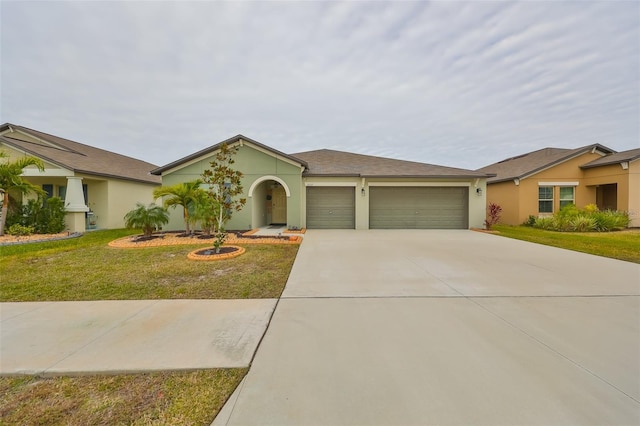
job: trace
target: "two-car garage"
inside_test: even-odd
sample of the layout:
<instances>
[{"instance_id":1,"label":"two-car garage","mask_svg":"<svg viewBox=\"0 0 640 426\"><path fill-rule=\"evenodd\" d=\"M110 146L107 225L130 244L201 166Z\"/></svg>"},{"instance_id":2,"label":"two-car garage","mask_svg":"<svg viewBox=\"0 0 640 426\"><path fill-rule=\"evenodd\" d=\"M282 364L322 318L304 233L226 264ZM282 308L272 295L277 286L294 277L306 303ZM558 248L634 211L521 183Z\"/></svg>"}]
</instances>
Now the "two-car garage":
<instances>
[{"instance_id":1,"label":"two-car garage","mask_svg":"<svg viewBox=\"0 0 640 426\"><path fill-rule=\"evenodd\" d=\"M374 229L468 229L468 187L406 187L372 186L370 190L369 201L369 228Z\"/></svg>"},{"instance_id":2,"label":"two-car garage","mask_svg":"<svg viewBox=\"0 0 640 426\"><path fill-rule=\"evenodd\" d=\"M368 200L369 229L467 229L469 224L468 204L469 188L465 186L370 186ZM306 208L307 229L355 229L356 223L355 186L324 186L308 186L306 190Z\"/></svg>"}]
</instances>

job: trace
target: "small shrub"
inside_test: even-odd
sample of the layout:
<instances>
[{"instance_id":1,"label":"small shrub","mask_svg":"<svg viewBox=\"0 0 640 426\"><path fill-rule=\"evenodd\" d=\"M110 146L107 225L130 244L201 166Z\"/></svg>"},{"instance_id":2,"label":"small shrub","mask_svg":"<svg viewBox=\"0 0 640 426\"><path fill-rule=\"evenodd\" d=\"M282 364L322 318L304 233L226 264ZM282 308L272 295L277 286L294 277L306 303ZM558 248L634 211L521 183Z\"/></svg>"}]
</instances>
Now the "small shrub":
<instances>
[{"instance_id":1,"label":"small shrub","mask_svg":"<svg viewBox=\"0 0 640 426\"><path fill-rule=\"evenodd\" d=\"M554 230L556 226L556 222L554 218L555 217L548 216L550 217L542 217L536 218L534 225L534 227L547 230Z\"/></svg>"},{"instance_id":2,"label":"small shrub","mask_svg":"<svg viewBox=\"0 0 640 426\"><path fill-rule=\"evenodd\" d=\"M595 229L598 231L605 232L615 230L619 230L623 229L627 227L629 223L629 218L627 213L616 211L607 210L603 211L594 212L592 215L596 223Z\"/></svg>"},{"instance_id":3,"label":"small shrub","mask_svg":"<svg viewBox=\"0 0 640 426\"><path fill-rule=\"evenodd\" d=\"M579 232L585 232L592 231L596 230L596 221L593 217L586 215L580 215L570 220L570 227L572 231Z\"/></svg>"},{"instance_id":4,"label":"small shrub","mask_svg":"<svg viewBox=\"0 0 640 426\"><path fill-rule=\"evenodd\" d=\"M583 210L587 213L593 213L599 211L599 209L596 204L589 204L585 206Z\"/></svg>"},{"instance_id":5,"label":"small shrub","mask_svg":"<svg viewBox=\"0 0 640 426\"><path fill-rule=\"evenodd\" d=\"M487 209L487 218L484 223L487 230L490 230L492 226L499 222L501 215L502 211L502 207L494 203L490 203Z\"/></svg>"},{"instance_id":6,"label":"small shrub","mask_svg":"<svg viewBox=\"0 0 640 426\"><path fill-rule=\"evenodd\" d=\"M32 235L34 232L34 228L31 226L24 226L20 224L17 223L10 226L7 231L7 234L17 236L25 236Z\"/></svg>"},{"instance_id":7,"label":"small shrub","mask_svg":"<svg viewBox=\"0 0 640 426\"><path fill-rule=\"evenodd\" d=\"M529 215L527 219L523 224L523 225L532 227L535 225L537 217L533 215Z\"/></svg>"},{"instance_id":8,"label":"small shrub","mask_svg":"<svg viewBox=\"0 0 640 426\"><path fill-rule=\"evenodd\" d=\"M9 227L15 224L34 228L32 233L45 234L54 234L63 231L65 227L65 214L64 201L58 197L52 197L45 200L42 197L28 200L26 204L20 205L16 212L7 216L7 224Z\"/></svg>"}]
</instances>

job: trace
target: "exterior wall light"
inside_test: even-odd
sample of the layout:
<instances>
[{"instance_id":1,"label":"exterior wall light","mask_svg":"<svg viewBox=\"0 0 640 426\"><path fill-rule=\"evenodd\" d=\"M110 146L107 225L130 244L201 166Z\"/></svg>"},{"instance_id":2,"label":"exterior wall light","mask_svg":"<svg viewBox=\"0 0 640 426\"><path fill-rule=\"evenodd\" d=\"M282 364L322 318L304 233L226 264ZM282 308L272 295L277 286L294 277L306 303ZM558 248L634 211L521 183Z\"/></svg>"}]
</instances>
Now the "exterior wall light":
<instances>
[{"instance_id":1,"label":"exterior wall light","mask_svg":"<svg viewBox=\"0 0 640 426\"><path fill-rule=\"evenodd\" d=\"M361 195L364 196L365 196L365 190L364 186L361 190Z\"/></svg>"},{"instance_id":2,"label":"exterior wall light","mask_svg":"<svg viewBox=\"0 0 640 426\"><path fill-rule=\"evenodd\" d=\"M480 196L482 195L482 188L477 188L476 191L477 195Z\"/></svg>"}]
</instances>

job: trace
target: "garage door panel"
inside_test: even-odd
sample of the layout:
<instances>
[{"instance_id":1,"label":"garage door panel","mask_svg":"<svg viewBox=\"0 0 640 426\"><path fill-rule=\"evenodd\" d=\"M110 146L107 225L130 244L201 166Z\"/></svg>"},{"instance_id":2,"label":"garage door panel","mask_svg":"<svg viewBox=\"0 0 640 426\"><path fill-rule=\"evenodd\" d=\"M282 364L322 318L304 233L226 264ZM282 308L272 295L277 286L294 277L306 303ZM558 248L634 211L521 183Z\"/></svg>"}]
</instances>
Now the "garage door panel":
<instances>
[{"instance_id":1,"label":"garage door panel","mask_svg":"<svg viewBox=\"0 0 640 426\"><path fill-rule=\"evenodd\" d=\"M307 228L314 229L355 229L355 187L307 187Z\"/></svg>"},{"instance_id":2,"label":"garage door panel","mask_svg":"<svg viewBox=\"0 0 640 426\"><path fill-rule=\"evenodd\" d=\"M375 229L466 229L468 225L468 187L370 187L370 228Z\"/></svg>"}]
</instances>

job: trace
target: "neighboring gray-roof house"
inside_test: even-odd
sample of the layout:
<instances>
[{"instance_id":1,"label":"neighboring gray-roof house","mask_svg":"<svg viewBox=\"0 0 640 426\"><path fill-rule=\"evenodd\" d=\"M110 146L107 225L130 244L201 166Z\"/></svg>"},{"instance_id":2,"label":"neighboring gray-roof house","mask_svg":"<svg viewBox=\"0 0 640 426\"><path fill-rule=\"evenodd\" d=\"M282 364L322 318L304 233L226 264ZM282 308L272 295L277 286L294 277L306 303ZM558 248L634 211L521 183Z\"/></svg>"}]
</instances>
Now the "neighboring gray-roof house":
<instances>
[{"instance_id":1,"label":"neighboring gray-roof house","mask_svg":"<svg viewBox=\"0 0 640 426\"><path fill-rule=\"evenodd\" d=\"M25 178L36 185L42 186L49 196L58 196L64 199L67 211L78 214L68 216L67 225L71 231L83 231L87 228L124 228L123 216L139 202L148 203L153 202L152 192L154 188L160 185L161 179L148 173L157 166L150 163L10 123L5 123L0 128L0 148L12 158L28 155L41 159L46 167L42 173L32 166L24 171Z\"/></svg>"},{"instance_id":2,"label":"neighboring gray-roof house","mask_svg":"<svg viewBox=\"0 0 640 426\"><path fill-rule=\"evenodd\" d=\"M600 144L593 144L574 149L554 148L546 148L503 160L482 168L477 172L494 173L495 177L488 178L487 202L500 204L503 209L503 223L515 225L522 223L530 216L542 216L552 214L567 204L574 204L580 207L590 204L595 204L601 209L623 210L628 212L633 226L640 226L640 155L640 148L618 153L614 150Z\"/></svg>"},{"instance_id":3,"label":"neighboring gray-roof house","mask_svg":"<svg viewBox=\"0 0 640 426\"><path fill-rule=\"evenodd\" d=\"M574 149L554 148L546 148L509 158L479 169L476 171L495 174L495 176L488 179L488 183L494 183L516 179L522 179L566 161L589 152L593 153L596 152L606 155L615 152L611 149L599 144L594 144Z\"/></svg>"},{"instance_id":4,"label":"neighboring gray-roof house","mask_svg":"<svg viewBox=\"0 0 640 426\"><path fill-rule=\"evenodd\" d=\"M372 228L458 228L481 227L485 218L485 189L487 173L332 150L323 150L286 154L241 135L230 139L153 170L153 174L161 175L165 186L198 178L209 165L213 155L223 142L237 147L236 168L244 173L243 184L248 202L242 211L234 214L229 229L249 229L271 224L285 224L290 227L367 229ZM179 214L174 214L168 228L180 229L183 225Z\"/></svg>"}]
</instances>

